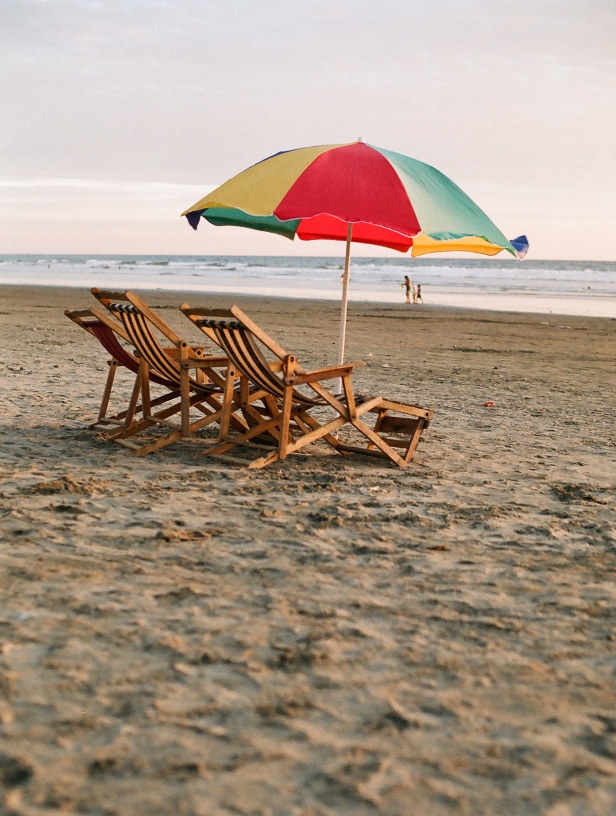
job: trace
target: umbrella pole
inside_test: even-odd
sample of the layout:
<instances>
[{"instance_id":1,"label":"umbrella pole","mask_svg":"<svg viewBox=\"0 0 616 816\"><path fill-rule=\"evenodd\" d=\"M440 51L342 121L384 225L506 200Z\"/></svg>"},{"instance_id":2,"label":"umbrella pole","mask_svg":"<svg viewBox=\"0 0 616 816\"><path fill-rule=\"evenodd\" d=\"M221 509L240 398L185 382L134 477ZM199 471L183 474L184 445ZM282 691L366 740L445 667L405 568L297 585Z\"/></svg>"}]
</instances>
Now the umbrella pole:
<instances>
[{"instance_id":1,"label":"umbrella pole","mask_svg":"<svg viewBox=\"0 0 616 816\"><path fill-rule=\"evenodd\" d=\"M344 364L347 314L348 296L348 290L350 275L350 264L352 231L352 223L349 222L347 226L347 236L346 245L345 264L342 282L343 283L338 348L338 365ZM336 389L337 393L342 393L342 379L339 378L336 385Z\"/></svg>"}]
</instances>

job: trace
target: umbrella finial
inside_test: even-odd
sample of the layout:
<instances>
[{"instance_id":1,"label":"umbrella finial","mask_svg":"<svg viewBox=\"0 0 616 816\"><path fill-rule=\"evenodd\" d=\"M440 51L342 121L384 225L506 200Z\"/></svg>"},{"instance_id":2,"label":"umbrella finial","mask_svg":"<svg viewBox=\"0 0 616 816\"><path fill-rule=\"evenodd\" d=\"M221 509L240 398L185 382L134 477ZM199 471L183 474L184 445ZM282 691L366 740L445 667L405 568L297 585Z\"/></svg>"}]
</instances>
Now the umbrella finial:
<instances>
[{"instance_id":1,"label":"umbrella finial","mask_svg":"<svg viewBox=\"0 0 616 816\"><path fill-rule=\"evenodd\" d=\"M357 138L357 142L363 143L364 142L364 138L361 136L360 136Z\"/></svg>"}]
</instances>

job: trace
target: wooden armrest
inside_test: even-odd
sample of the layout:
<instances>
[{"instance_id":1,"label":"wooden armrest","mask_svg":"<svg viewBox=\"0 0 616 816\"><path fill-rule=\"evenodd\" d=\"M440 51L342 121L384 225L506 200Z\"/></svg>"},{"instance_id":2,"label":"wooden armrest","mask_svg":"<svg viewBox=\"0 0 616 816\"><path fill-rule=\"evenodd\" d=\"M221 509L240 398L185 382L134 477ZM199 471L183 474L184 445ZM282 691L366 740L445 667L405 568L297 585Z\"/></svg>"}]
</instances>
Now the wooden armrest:
<instances>
[{"instance_id":1,"label":"wooden armrest","mask_svg":"<svg viewBox=\"0 0 616 816\"><path fill-rule=\"evenodd\" d=\"M229 364L229 358L222 356L213 356L209 357L192 357L182 362L182 366L188 369L203 370L214 368L227 367Z\"/></svg>"},{"instance_id":2,"label":"wooden armrest","mask_svg":"<svg viewBox=\"0 0 616 816\"><path fill-rule=\"evenodd\" d=\"M190 365L199 368L217 367L224 366L228 366L230 360L225 356L212 356L190 359Z\"/></svg>"},{"instance_id":3,"label":"wooden armrest","mask_svg":"<svg viewBox=\"0 0 616 816\"><path fill-rule=\"evenodd\" d=\"M165 346L161 347L169 357L176 359L179 357L179 348L176 346ZM195 355L195 358L201 358L201 353L205 353L205 347L201 346L189 346L189 356Z\"/></svg>"},{"instance_id":4,"label":"wooden armrest","mask_svg":"<svg viewBox=\"0 0 616 816\"><path fill-rule=\"evenodd\" d=\"M284 380L290 385L295 385L304 384L348 376L352 373L356 364L352 363L339 366L332 366L308 372L299 372L289 376Z\"/></svg>"}]
</instances>

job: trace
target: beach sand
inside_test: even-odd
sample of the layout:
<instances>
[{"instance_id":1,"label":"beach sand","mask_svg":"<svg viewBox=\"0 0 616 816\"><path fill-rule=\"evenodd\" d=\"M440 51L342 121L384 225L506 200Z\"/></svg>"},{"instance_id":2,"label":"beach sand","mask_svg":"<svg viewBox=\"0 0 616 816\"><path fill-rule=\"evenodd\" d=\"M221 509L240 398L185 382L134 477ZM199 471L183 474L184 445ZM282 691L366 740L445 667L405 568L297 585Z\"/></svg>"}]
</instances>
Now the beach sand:
<instances>
[{"instance_id":1,"label":"beach sand","mask_svg":"<svg viewBox=\"0 0 616 816\"><path fill-rule=\"evenodd\" d=\"M104 442L86 428L96 415L106 371L106 353L62 313L94 302L86 290L5 286L0 289L0 568L0 813L22 816L53 814L247 816L454 816L498 815L603 816L616 812L616 621L614 477L615 320L483 312L422 306L351 304L348 328L348 359L368 362L354 376L358 390L413 401L436 413L408 470L359 456L341 457L322 447L257 473L203 457L201 444L190 439L144 459ZM335 303L216 296L210 303L240 305L309 368L335 362L338 311ZM202 341L175 307L183 301L205 306L204 295L140 293L186 336Z\"/></svg>"}]
</instances>

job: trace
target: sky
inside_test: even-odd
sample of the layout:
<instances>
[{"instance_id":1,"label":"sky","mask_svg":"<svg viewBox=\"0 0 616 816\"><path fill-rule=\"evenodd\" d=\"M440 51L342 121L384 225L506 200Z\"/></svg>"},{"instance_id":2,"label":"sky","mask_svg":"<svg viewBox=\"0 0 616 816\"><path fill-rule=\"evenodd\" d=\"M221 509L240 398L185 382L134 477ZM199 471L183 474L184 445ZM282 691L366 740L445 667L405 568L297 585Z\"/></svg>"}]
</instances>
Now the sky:
<instances>
[{"instance_id":1,"label":"sky","mask_svg":"<svg viewBox=\"0 0 616 816\"><path fill-rule=\"evenodd\" d=\"M509 238L527 234L534 259L616 260L616 2L609 0L232 0L1 0L0 11L0 253L341 255L341 246L330 242L300 242L232 227L214 227L203 222L195 233L179 214L238 171L278 151L304 146L363 140L433 164L463 188ZM358 246L360 255L395 255L394 251Z\"/></svg>"}]
</instances>

